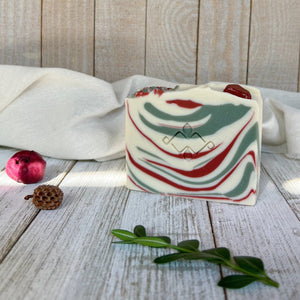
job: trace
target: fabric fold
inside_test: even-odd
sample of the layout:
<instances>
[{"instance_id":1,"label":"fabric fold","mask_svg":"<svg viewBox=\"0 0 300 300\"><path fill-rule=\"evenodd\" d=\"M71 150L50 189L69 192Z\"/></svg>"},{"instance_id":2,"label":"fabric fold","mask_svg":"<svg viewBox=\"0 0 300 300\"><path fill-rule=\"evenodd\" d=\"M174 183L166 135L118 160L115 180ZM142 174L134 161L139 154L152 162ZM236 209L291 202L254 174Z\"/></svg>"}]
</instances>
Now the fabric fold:
<instances>
[{"instance_id":1,"label":"fabric fold","mask_svg":"<svg viewBox=\"0 0 300 300\"><path fill-rule=\"evenodd\" d=\"M300 117L300 94L299 97L299 101L294 103L289 103L289 101L282 103L274 99L266 98L264 102L264 120L262 129L263 133L263 148L266 152L270 152L285 153L288 157L296 159L300 159L300 127L299 123Z\"/></svg>"}]
</instances>

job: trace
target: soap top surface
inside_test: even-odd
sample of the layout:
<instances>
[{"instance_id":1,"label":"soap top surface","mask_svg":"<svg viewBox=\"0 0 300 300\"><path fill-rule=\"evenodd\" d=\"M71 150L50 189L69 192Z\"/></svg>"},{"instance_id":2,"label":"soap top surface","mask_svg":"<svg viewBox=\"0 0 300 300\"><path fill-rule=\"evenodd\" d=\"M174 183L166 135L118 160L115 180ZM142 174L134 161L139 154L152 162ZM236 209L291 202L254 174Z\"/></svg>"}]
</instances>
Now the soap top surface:
<instances>
[{"instance_id":1,"label":"soap top surface","mask_svg":"<svg viewBox=\"0 0 300 300\"><path fill-rule=\"evenodd\" d=\"M255 88L238 84L214 83L209 83L204 85L196 85L182 84L178 85L173 88L161 87L146 87L129 96L128 99L136 99L153 100L153 101L157 100L161 101L171 99L180 99L180 101L174 101L173 103L180 105L185 108L192 108L197 107L197 103L208 102L206 101L222 102L227 101L233 103L240 104L242 99L243 104L252 106L251 102L258 103L259 107L262 103L259 90ZM231 89L236 89L241 88L237 92ZM187 103L182 102L187 100Z\"/></svg>"}]
</instances>

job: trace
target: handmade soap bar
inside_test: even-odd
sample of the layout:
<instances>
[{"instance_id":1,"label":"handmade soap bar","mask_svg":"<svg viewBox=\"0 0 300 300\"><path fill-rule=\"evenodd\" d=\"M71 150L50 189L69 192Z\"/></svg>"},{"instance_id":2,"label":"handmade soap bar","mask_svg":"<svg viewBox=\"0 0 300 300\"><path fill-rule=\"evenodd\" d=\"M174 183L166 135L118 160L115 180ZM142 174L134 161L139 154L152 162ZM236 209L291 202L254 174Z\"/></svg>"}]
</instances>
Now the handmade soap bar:
<instances>
[{"instance_id":1,"label":"handmade soap bar","mask_svg":"<svg viewBox=\"0 0 300 300\"><path fill-rule=\"evenodd\" d=\"M254 88L237 85L215 84L211 83L203 86L179 85L173 89L157 87L145 88L126 99L126 154L127 188L136 190L231 203L254 205L257 199L259 180L262 113L262 100L259 91Z\"/></svg>"}]
</instances>

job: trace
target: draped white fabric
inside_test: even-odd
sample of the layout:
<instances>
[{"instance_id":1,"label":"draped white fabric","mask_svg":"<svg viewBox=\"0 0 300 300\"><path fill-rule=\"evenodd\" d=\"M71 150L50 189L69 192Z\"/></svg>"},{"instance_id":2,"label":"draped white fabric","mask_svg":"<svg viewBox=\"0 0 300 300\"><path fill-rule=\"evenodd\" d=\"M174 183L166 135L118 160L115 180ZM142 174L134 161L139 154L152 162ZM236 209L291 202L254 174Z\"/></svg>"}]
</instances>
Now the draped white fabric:
<instances>
[{"instance_id":1,"label":"draped white fabric","mask_svg":"<svg viewBox=\"0 0 300 300\"><path fill-rule=\"evenodd\" d=\"M132 93L146 86L162 86L173 87L177 84L154 78L137 75L112 83L112 84L88 75L64 69L52 68L41 68L17 66L0 65L0 145L15 148L33 150L43 155L57 158L87 160L87 159L106 160L117 158L125 155L124 131L125 127L125 113L124 100L128 94ZM291 92L260 88L264 101L263 124L263 151L278 152L286 153L289 157L300 158L300 94Z\"/></svg>"},{"instance_id":2,"label":"draped white fabric","mask_svg":"<svg viewBox=\"0 0 300 300\"><path fill-rule=\"evenodd\" d=\"M289 158L300 159L300 93L296 93L270 89L260 88L264 100L263 113L262 139L263 145L262 150L266 152L285 153Z\"/></svg>"}]
</instances>

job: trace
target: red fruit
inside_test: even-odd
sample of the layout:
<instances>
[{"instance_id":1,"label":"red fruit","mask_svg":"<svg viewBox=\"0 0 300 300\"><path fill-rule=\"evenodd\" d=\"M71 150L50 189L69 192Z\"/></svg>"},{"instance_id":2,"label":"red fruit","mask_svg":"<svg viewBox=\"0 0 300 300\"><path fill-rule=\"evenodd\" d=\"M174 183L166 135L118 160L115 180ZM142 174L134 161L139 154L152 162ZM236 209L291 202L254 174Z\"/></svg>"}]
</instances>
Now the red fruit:
<instances>
[{"instance_id":1,"label":"red fruit","mask_svg":"<svg viewBox=\"0 0 300 300\"><path fill-rule=\"evenodd\" d=\"M18 182L28 184L37 182L43 179L46 166L46 162L37 152L33 151L24 150L16 153L9 159L6 165L6 172L9 177Z\"/></svg>"},{"instance_id":2,"label":"red fruit","mask_svg":"<svg viewBox=\"0 0 300 300\"><path fill-rule=\"evenodd\" d=\"M250 92L239 85L235 84L228 84L224 90L224 92L226 92L242 98L249 99L251 99L251 95Z\"/></svg>"}]
</instances>

